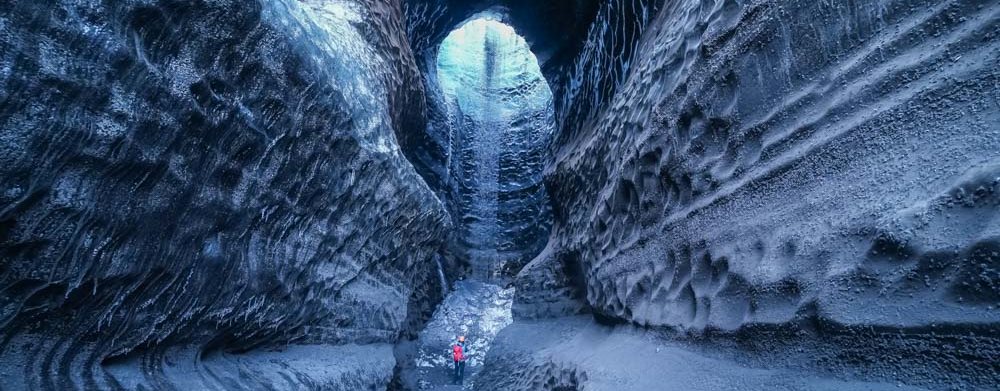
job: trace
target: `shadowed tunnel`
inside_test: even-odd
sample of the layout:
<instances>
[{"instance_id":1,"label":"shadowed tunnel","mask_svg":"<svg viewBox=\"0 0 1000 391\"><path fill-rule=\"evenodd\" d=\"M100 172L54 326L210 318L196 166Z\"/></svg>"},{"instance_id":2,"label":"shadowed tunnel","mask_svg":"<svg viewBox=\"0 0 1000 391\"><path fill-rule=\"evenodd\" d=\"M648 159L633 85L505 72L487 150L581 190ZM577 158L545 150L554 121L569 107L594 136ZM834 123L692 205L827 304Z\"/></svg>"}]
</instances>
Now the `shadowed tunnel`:
<instances>
[{"instance_id":1,"label":"shadowed tunnel","mask_svg":"<svg viewBox=\"0 0 1000 391\"><path fill-rule=\"evenodd\" d=\"M183 0L54 1L0 1L0 390L987 390L1000 383L1000 125L1000 2L993 0L552 0ZM468 336L465 377L454 377L451 347L458 335Z\"/></svg>"}]
</instances>

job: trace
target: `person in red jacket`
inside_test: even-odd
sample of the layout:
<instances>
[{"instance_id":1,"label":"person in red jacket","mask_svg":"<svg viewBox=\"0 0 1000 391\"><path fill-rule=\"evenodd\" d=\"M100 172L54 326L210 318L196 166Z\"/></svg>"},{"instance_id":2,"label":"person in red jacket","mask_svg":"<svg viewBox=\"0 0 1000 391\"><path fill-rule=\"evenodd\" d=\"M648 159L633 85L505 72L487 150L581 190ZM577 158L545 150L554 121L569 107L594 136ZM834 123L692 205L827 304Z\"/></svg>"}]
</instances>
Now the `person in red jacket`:
<instances>
[{"instance_id":1,"label":"person in red jacket","mask_svg":"<svg viewBox=\"0 0 1000 391\"><path fill-rule=\"evenodd\" d=\"M454 375L456 384L463 383L465 363L468 357L468 350L466 349L465 336L458 336L458 340L452 347L452 354L454 365Z\"/></svg>"}]
</instances>

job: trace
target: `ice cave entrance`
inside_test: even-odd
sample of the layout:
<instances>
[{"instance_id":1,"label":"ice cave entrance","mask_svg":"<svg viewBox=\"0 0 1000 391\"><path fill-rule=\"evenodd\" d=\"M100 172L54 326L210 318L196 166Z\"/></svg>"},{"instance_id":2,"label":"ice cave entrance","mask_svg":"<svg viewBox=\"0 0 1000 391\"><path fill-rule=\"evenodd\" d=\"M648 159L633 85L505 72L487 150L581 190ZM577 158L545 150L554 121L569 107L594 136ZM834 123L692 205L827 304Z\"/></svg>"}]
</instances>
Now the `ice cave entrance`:
<instances>
[{"instance_id":1,"label":"ice cave entrance","mask_svg":"<svg viewBox=\"0 0 1000 391\"><path fill-rule=\"evenodd\" d=\"M460 220L458 225L459 251L469 262L474 277L488 279L500 275L512 275L543 249L551 227L551 214L547 195L541 178L554 126L553 98L550 88L542 74L537 59L524 38L517 34L514 28L502 22L502 15L484 13L464 23L450 33L441 44L437 60L437 76L447 114L451 137L450 169L453 193L458 194L455 209Z\"/></svg>"}]
</instances>

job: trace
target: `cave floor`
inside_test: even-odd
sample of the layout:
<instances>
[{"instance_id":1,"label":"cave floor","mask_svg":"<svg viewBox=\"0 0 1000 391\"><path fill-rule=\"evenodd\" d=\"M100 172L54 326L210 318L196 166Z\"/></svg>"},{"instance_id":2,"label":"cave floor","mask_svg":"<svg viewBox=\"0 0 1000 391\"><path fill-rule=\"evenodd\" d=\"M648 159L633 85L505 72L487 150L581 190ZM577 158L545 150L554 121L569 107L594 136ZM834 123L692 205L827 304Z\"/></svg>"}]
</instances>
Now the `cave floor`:
<instances>
[{"instance_id":1,"label":"cave floor","mask_svg":"<svg viewBox=\"0 0 1000 391\"><path fill-rule=\"evenodd\" d=\"M514 292L513 288L504 288L493 283L473 280L455 282L453 289L439 306L426 326L415 341L400 345L397 349L403 363L399 379L408 390L450 390L473 389L476 375L482 368L484 360L496 335L504 328L512 323L511 306ZM468 338L468 360L465 373L465 381L460 385L454 384L450 346L460 334Z\"/></svg>"},{"instance_id":2,"label":"cave floor","mask_svg":"<svg viewBox=\"0 0 1000 391\"><path fill-rule=\"evenodd\" d=\"M723 357L659 338L653 333L629 326L609 327L598 325L588 316L513 322L511 311L514 289L474 279L456 282L416 340L398 344L396 354L400 364L399 381L405 390L472 390L545 389L645 390L859 390L919 389L899 383L873 383L833 378L809 370L771 367L765 364L752 365L746 360ZM457 335L465 335L469 341L465 382L454 384L450 347Z\"/></svg>"},{"instance_id":3,"label":"cave floor","mask_svg":"<svg viewBox=\"0 0 1000 391\"><path fill-rule=\"evenodd\" d=\"M803 390L856 391L887 390L924 390L901 382L869 381L837 377L803 368L783 368L777 365L732 357L728 358L681 343L662 339L656 333L630 326L607 327L597 324L589 315L533 321L519 320L503 330L495 339L487 367L477 375L477 390L545 389L564 390L682 390L695 391L740 390Z\"/></svg>"}]
</instances>

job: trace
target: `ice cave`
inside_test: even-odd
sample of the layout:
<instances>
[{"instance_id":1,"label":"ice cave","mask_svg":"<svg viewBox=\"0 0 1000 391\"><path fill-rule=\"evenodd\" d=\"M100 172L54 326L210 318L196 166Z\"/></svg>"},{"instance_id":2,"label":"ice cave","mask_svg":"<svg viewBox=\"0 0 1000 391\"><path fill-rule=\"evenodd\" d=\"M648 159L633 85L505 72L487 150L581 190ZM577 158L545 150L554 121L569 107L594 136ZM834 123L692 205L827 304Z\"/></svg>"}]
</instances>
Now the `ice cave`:
<instances>
[{"instance_id":1,"label":"ice cave","mask_svg":"<svg viewBox=\"0 0 1000 391\"><path fill-rule=\"evenodd\" d=\"M997 390L1000 374L1000 0L122 0L118 1L4 0L0 13L0 391L43 390L642 390Z\"/></svg>"}]
</instances>

